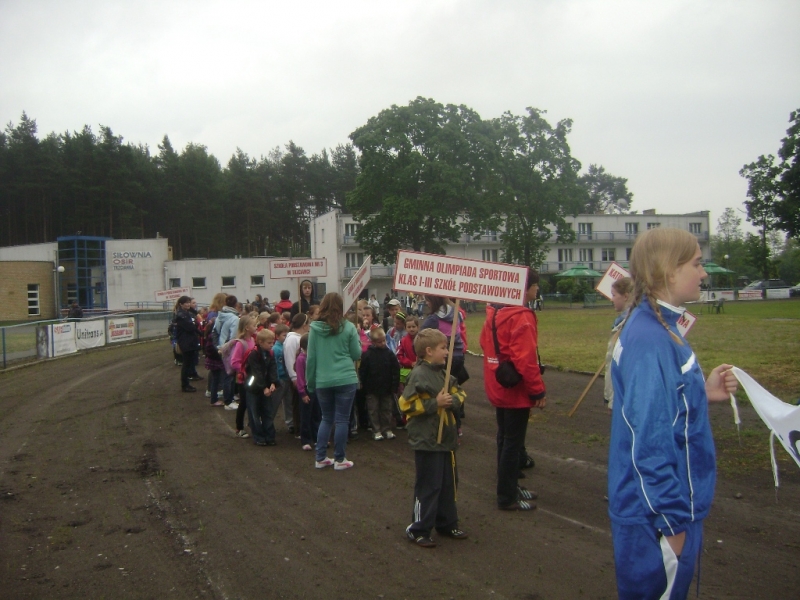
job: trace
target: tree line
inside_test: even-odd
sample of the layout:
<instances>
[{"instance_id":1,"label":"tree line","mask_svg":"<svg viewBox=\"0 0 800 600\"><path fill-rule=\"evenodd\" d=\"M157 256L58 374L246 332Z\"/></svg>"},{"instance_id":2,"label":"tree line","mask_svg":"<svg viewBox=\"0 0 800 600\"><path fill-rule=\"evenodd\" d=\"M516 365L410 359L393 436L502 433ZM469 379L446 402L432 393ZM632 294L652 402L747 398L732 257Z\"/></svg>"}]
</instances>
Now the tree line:
<instances>
[{"instance_id":1,"label":"tree line","mask_svg":"<svg viewBox=\"0 0 800 600\"><path fill-rule=\"evenodd\" d=\"M529 108L523 117L508 113L486 121L472 109L417 97L406 106L387 108L351 134L349 142L310 156L293 141L257 159L238 149L223 167L204 145L192 142L178 152L165 135L155 154L145 145L126 142L108 126L39 136L35 120L23 113L17 124L9 123L0 136L0 246L49 242L60 236L77 234L121 238L169 237L175 258L275 255L309 255L309 220L336 207L351 213L363 224L358 233L360 244L378 262L391 263L399 247L441 253L443 242L490 229L500 231L505 261L535 264L542 260L552 232L567 242L573 234L564 217L584 212L625 212L633 199L625 180L594 164L581 174L581 163L571 155L567 139L573 123L568 118L550 126L541 110Z\"/></svg>"}]
</instances>

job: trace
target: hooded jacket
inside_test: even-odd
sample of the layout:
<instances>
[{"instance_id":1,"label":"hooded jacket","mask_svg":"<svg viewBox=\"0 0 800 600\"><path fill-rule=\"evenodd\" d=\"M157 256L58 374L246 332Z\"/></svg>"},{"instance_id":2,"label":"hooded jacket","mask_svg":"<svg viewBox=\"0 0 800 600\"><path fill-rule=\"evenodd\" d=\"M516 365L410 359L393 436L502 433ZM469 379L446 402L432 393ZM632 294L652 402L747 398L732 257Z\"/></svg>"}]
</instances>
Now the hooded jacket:
<instances>
[{"instance_id":1,"label":"hooded jacket","mask_svg":"<svg viewBox=\"0 0 800 600\"><path fill-rule=\"evenodd\" d=\"M457 383L456 378L451 375L449 389L453 403L451 408L439 409L436 398L444 387L445 365L433 365L426 360L421 360L408 377L403 393L399 400L399 408L408 418L407 430L410 445L416 451L455 451L458 447L458 430L453 412L458 410L463 404L466 398L466 393ZM441 443L437 445L439 423L443 412L444 420Z\"/></svg>"},{"instance_id":2,"label":"hooded jacket","mask_svg":"<svg viewBox=\"0 0 800 600\"><path fill-rule=\"evenodd\" d=\"M538 359L538 341L537 318L532 310L521 306L503 306L489 304L486 308L486 318L479 340L484 353L484 380L487 397L493 406L500 408L530 408L534 401L544 398L546 394ZM494 375L500 360L510 360L523 379L514 388L505 388L498 383ZM499 360L495 348L492 330L495 312L497 333L501 356Z\"/></svg>"},{"instance_id":3,"label":"hooded jacket","mask_svg":"<svg viewBox=\"0 0 800 600\"><path fill-rule=\"evenodd\" d=\"M356 360L360 359L362 351L359 336L354 325L350 321L344 320L342 326L338 332L333 332L327 323L320 321L312 321L310 328L307 352L306 375L307 391L312 392L318 389L358 383L358 379L354 364Z\"/></svg>"},{"instance_id":4,"label":"hooded jacket","mask_svg":"<svg viewBox=\"0 0 800 600\"><path fill-rule=\"evenodd\" d=\"M238 312L232 307L224 306L217 316L214 326L214 331L219 335L218 348L227 342L235 337L237 332L239 317Z\"/></svg>"},{"instance_id":5,"label":"hooded jacket","mask_svg":"<svg viewBox=\"0 0 800 600\"><path fill-rule=\"evenodd\" d=\"M674 341L659 321L648 301L644 299L631 312L614 347L611 371L615 393L612 414L608 477L609 514L612 521L621 524L647 524L670 536L683 532L688 522L701 520L707 516L713 497L716 477L715 452L709 421L704 377L694 354L677 329L677 323L685 310L660 302L662 315L670 330L683 341L682 345Z\"/></svg>"}]
</instances>

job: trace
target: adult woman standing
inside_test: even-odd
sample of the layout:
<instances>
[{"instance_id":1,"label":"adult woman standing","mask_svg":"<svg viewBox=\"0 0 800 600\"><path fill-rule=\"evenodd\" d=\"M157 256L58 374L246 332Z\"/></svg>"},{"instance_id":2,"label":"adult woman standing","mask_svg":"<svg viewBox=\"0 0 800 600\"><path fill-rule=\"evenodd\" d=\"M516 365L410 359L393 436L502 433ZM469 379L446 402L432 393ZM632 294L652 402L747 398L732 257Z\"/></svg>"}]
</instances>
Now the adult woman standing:
<instances>
[{"instance_id":1,"label":"adult woman standing","mask_svg":"<svg viewBox=\"0 0 800 600\"><path fill-rule=\"evenodd\" d=\"M546 404L546 393L538 358L538 343L537 320L533 311L525 306L506 306L489 304L486 308L486 320L480 336L480 344L484 353L484 380L487 397L496 410L497 428L497 462L498 466L497 497L498 507L503 510L531 511L537 507L532 501L537 495L518 485L520 458L524 450L527 427L531 408L544 408ZM539 276L538 271L528 268L526 302L531 302L538 292ZM512 364L518 378L516 383L503 378L504 371L508 368L508 363Z\"/></svg>"},{"instance_id":2,"label":"adult woman standing","mask_svg":"<svg viewBox=\"0 0 800 600\"><path fill-rule=\"evenodd\" d=\"M183 358L181 368L181 386L183 392L195 392L196 388L190 385L190 377L194 368L194 362L199 348L199 338L197 326L190 310L192 298L182 295L177 302L177 310L175 316L174 326L176 342L176 346L180 349Z\"/></svg>"},{"instance_id":3,"label":"adult woman standing","mask_svg":"<svg viewBox=\"0 0 800 600\"><path fill-rule=\"evenodd\" d=\"M329 293L322 299L318 319L310 324L306 371L307 389L317 394L322 414L322 422L319 428L316 447L316 469L334 465L334 470L344 470L353 466L353 462L346 459L346 448L351 409L356 392L358 379L354 364L361 356L361 345L355 326L344 318L342 297L335 293ZM336 424L334 436L334 460L327 457L327 445L334 422Z\"/></svg>"},{"instance_id":4,"label":"adult woman standing","mask_svg":"<svg viewBox=\"0 0 800 600\"><path fill-rule=\"evenodd\" d=\"M703 257L695 236L687 231L658 227L638 236L629 261L634 284L632 307L613 349L611 371L614 391L608 473L608 494L619 598L687 598L702 540L703 522L710 509L715 487L715 453L707 407L709 401L725 401L738 387L730 365L719 365L705 381L697 359L676 326L684 311L680 304L699 299L701 281L707 276L700 261Z\"/></svg>"}]
</instances>

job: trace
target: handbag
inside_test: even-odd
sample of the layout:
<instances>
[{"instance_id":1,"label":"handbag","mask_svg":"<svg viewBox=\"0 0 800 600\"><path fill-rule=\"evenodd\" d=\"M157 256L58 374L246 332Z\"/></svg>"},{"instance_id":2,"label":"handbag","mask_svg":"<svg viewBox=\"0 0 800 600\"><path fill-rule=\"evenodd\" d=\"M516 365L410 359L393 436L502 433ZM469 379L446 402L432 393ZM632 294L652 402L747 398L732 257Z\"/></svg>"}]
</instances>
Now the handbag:
<instances>
[{"instance_id":1,"label":"handbag","mask_svg":"<svg viewBox=\"0 0 800 600\"><path fill-rule=\"evenodd\" d=\"M509 360L500 360L500 347L497 335L496 322L496 316L500 309L498 309L493 313L492 324L492 331L495 351L498 361L498 366L495 372L495 379L500 385L506 388L513 388L522 381L522 377L516 369L513 363Z\"/></svg>"}]
</instances>

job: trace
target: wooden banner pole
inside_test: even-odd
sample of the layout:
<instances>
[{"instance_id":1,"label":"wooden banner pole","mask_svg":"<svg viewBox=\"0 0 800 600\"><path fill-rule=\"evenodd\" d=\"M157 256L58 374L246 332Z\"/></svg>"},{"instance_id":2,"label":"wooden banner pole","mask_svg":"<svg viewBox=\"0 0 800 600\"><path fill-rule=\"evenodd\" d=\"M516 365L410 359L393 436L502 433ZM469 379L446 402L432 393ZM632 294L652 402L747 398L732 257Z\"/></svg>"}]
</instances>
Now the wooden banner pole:
<instances>
[{"instance_id":1,"label":"wooden banner pole","mask_svg":"<svg viewBox=\"0 0 800 600\"><path fill-rule=\"evenodd\" d=\"M450 374L452 366L454 346L456 336L459 332L459 328L460 314L459 309L461 300L457 298L454 306L453 323L450 339L447 365L445 374L444 385L442 391L446 393L449 389ZM437 440L437 444L441 444L443 432L443 427L446 414L446 409L441 409Z\"/></svg>"},{"instance_id":2,"label":"wooden banner pole","mask_svg":"<svg viewBox=\"0 0 800 600\"><path fill-rule=\"evenodd\" d=\"M593 384L605 367L606 363L605 358L602 363L577 401L568 414L568 417L572 417L574 413L585 397L589 391Z\"/></svg>"}]
</instances>

